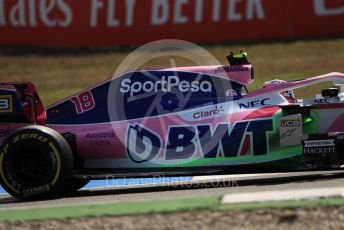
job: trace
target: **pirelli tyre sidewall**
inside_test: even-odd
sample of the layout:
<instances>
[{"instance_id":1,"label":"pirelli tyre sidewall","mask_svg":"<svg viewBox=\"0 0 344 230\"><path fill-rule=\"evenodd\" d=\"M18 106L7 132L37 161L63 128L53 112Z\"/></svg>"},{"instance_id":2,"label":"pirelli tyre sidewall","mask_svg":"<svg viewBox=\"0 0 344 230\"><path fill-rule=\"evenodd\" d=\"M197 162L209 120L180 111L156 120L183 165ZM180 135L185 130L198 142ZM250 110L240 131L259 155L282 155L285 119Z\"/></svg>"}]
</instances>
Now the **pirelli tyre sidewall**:
<instances>
[{"instance_id":1,"label":"pirelli tyre sidewall","mask_svg":"<svg viewBox=\"0 0 344 230\"><path fill-rule=\"evenodd\" d=\"M63 196L66 188L71 180L73 167L73 156L72 151L69 145L62 135L50 128L42 126L28 126L19 129L10 134L4 141L1 146L0 159L0 181L5 190L13 196L23 200L48 199Z\"/></svg>"}]
</instances>

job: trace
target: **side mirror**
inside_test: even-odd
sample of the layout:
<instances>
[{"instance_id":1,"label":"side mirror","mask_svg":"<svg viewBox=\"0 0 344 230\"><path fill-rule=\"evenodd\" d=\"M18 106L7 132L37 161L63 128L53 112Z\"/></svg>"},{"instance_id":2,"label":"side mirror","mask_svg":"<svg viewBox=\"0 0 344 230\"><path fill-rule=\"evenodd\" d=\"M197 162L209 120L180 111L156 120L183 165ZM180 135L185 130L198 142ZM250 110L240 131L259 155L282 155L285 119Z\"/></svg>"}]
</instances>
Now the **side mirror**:
<instances>
[{"instance_id":1,"label":"side mirror","mask_svg":"<svg viewBox=\"0 0 344 230\"><path fill-rule=\"evenodd\" d=\"M239 65L250 64L250 63L247 58L247 53L245 53L242 51L238 52L240 53L235 53L231 52L228 56L226 56L228 61L230 65Z\"/></svg>"},{"instance_id":2,"label":"side mirror","mask_svg":"<svg viewBox=\"0 0 344 230\"><path fill-rule=\"evenodd\" d=\"M323 89L322 92L322 96L325 98L329 98L338 96L339 92L339 89L337 88L330 88L326 89Z\"/></svg>"}]
</instances>

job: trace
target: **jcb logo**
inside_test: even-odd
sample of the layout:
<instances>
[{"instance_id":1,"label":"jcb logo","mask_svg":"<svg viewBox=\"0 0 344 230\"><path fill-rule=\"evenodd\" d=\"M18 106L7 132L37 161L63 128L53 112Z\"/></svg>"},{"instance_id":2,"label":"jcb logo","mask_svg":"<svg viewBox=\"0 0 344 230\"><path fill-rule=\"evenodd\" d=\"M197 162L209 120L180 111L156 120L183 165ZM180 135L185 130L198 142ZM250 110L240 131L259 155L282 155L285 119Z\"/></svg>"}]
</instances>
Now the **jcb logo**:
<instances>
[{"instance_id":1,"label":"jcb logo","mask_svg":"<svg viewBox=\"0 0 344 230\"><path fill-rule=\"evenodd\" d=\"M12 96L10 95L0 95L0 113L3 112L12 112Z\"/></svg>"},{"instance_id":2,"label":"jcb logo","mask_svg":"<svg viewBox=\"0 0 344 230\"><path fill-rule=\"evenodd\" d=\"M298 120L281 120L281 126L284 127L296 126L300 126L301 124L302 123Z\"/></svg>"}]
</instances>

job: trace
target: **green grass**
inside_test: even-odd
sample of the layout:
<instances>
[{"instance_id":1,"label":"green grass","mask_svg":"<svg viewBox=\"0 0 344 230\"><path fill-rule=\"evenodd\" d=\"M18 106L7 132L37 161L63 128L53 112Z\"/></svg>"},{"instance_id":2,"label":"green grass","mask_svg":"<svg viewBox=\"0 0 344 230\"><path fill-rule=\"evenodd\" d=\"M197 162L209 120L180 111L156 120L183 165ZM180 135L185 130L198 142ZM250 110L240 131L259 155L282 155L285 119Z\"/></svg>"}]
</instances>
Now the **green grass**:
<instances>
[{"instance_id":1,"label":"green grass","mask_svg":"<svg viewBox=\"0 0 344 230\"><path fill-rule=\"evenodd\" d=\"M219 197L206 197L204 198L182 199L178 200L150 201L133 202L108 204L88 205L83 205L67 207L40 208L28 209L23 209L0 211L0 221L9 220L26 220L49 219L72 218L88 216L96 216L113 215L113 216L134 214L153 213L179 211L189 211L197 209L203 209L217 207L218 203Z\"/></svg>"},{"instance_id":2,"label":"green grass","mask_svg":"<svg viewBox=\"0 0 344 230\"><path fill-rule=\"evenodd\" d=\"M228 204L222 205L219 203L220 197L212 196L214 197L204 197L188 199L170 200L145 201L108 204L88 205L71 206L61 207L20 209L0 211L0 221L30 220L49 219L74 218L84 217L109 216L132 215L136 214L159 213L179 212L183 211L204 210L226 211L243 210L265 209L286 208L295 208L317 206L344 206L344 199L340 198L335 198L315 200L284 201L278 202L267 202L245 203Z\"/></svg>"},{"instance_id":3,"label":"green grass","mask_svg":"<svg viewBox=\"0 0 344 230\"><path fill-rule=\"evenodd\" d=\"M37 86L45 104L48 104L92 85L111 76L121 62L134 48L118 49L111 49L107 50L103 49L83 50L55 49L51 51L42 49L36 50L32 48L0 48L0 82L9 81L33 81ZM203 47L217 58L221 63L226 64L226 60L225 56L231 51L243 50L248 52L250 61L254 64L256 74L254 84L248 88L251 90L258 87L265 81L271 79L298 79L330 72L344 72L344 39L333 39L298 41L286 42L275 42L269 43L208 45ZM144 67L151 67L162 66L171 67L170 58L166 57L152 60L144 64ZM192 61L174 57L177 66L184 66L193 65ZM307 93L302 91L301 96Z\"/></svg>"}]
</instances>

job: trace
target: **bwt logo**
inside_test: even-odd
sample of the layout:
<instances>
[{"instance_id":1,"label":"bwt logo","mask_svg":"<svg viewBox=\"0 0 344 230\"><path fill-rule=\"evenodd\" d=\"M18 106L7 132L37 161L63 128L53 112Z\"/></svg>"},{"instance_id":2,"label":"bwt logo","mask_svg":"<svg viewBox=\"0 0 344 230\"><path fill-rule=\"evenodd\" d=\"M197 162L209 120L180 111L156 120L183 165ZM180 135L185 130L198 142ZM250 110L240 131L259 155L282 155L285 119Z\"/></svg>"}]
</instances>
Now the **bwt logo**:
<instances>
[{"instance_id":1,"label":"bwt logo","mask_svg":"<svg viewBox=\"0 0 344 230\"><path fill-rule=\"evenodd\" d=\"M161 155L161 162L167 163L171 160L178 160L195 159L194 155L198 150L203 158L230 157L237 157L239 154L246 135L250 135L251 139L250 146L252 150L253 156L259 156L268 154L268 132L273 130L273 119L267 119L265 120L257 120L237 122L233 126L228 123L218 124L215 128L208 124L192 126L188 125L172 126L168 127L167 136L164 138L146 127L141 126L137 124L129 125L127 132L126 146L128 155L131 160L137 163L152 161L159 155L159 152L163 151L163 155Z\"/></svg>"},{"instance_id":2,"label":"bwt logo","mask_svg":"<svg viewBox=\"0 0 344 230\"><path fill-rule=\"evenodd\" d=\"M164 92L171 92L173 88L177 88L181 92L200 92L198 91L207 92L212 92L212 84L208 81L191 81L191 82L184 80L180 81L179 76L162 76L162 78L158 80L147 80L144 82L135 81L134 83L131 79L125 79L121 81L121 85L120 92L125 93L130 93L130 97L143 93L148 93L161 91Z\"/></svg>"},{"instance_id":3,"label":"bwt logo","mask_svg":"<svg viewBox=\"0 0 344 230\"><path fill-rule=\"evenodd\" d=\"M141 126L137 124L133 125L130 125L127 134L127 151L130 158L132 161L139 163L151 160L153 158L158 154L161 148L161 144L162 142L159 136L152 131Z\"/></svg>"}]
</instances>

